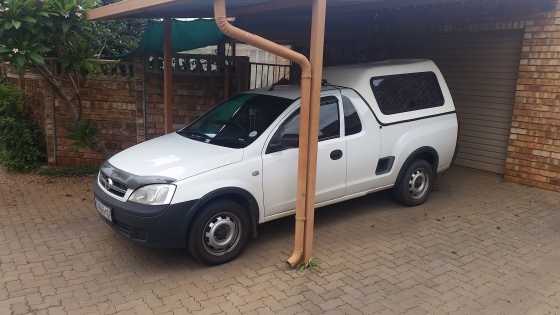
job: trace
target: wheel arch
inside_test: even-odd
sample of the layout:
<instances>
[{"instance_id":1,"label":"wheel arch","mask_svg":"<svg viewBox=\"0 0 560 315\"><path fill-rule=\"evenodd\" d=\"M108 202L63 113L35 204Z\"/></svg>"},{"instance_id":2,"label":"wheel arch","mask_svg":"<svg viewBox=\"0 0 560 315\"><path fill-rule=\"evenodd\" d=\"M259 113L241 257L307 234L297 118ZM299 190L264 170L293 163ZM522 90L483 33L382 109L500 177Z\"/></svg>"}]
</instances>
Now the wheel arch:
<instances>
[{"instance_id":1,"label":"wheel arch","mask_svg":"<svg viewBox=\"0 0 560 315\"><path fill-rule=\"evenodd\" d=\"M409 165L413 162L420 159L425 160L432 165L434 174L434 176L437 176L437 172L439 164L439 155L437 151L433 147L427 146L419 148L414 151L410 154L402 165L399 171L399 174L395 183L399 183L404 173Z\"/></svg>"},{"instance_id":2,"label":"wheel arch","mask_svg":"<svg viewBox=\"0 0 560 315\"><path fill-rule=\"evenodd\" d=\"M203 209L208 204L213 201L220 199L229 199L235 201L248 210L251 223L251 229L253 237L257 237L257 228L259 220L259 207L257 201L251 193L241 188L235 187L223 187L210 192L205 195L196 202L191 209L187 218L188 221L186 234L188 230L189 230L194 219Z\"/></svg>"}]
</instances>

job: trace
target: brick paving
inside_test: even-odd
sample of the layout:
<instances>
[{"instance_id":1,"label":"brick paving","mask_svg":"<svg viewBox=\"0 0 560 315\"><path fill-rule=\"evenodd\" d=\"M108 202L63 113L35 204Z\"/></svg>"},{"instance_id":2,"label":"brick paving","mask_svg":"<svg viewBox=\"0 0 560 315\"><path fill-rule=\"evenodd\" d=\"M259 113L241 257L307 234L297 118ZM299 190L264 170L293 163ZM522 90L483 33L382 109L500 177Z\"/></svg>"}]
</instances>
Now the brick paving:
<instances>
[{"instance_id":1,"label":"brick paving","mask_svg":"<svg viewBox=\"0 0 560 315\"><path fill-rule=\"evenodd\" d=\"M52 178L0 173L0 314L185 314L238 313L428 314L560 314L560 194L501 182L496 176L456 167L443 176L428 204L415 208L403 208L391 201L386 192L322 209L317 213L316 269L303 272L288 269L284 262L289 253L292 240L292 219L285 219L260 226L260 237L251 243L243 255L229 264L210 268L195 263L184 251L149 249L134 244L118 236L98 218L91 201L91 178Z\"/></svg>"}]
</instances>

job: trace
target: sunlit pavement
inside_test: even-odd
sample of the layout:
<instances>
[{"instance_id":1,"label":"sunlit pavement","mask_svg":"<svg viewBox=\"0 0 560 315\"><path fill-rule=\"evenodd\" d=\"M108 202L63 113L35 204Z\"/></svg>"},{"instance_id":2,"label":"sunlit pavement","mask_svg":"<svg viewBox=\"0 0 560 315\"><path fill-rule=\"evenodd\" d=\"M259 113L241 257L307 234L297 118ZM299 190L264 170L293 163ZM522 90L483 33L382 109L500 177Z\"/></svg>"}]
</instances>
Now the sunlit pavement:
<instances>
[{"instance_id":1,"label":"sunlit pavement","mask_svg":"<svg viewBox=\"0 0 560 315\"><path fill-rule=\"evenodd\" d=\"M260 226L260 235L237 260L225 265L211 268L197 264L182 250L161 250L144 248L123 239L102 222L92 205L91 178L54 178L9 174L0 170L0 314L166 313L171 314L204 313L280 313L461 314L560 314L560 194L502 182L494 175L457 167L441 177L431 199L422 207L404 208L393 202L386 192L318 210L315 255L319 266L306 272L289 269L284 262L291 250L294 220L289 218Z\"/></svg>"}]
</instances>

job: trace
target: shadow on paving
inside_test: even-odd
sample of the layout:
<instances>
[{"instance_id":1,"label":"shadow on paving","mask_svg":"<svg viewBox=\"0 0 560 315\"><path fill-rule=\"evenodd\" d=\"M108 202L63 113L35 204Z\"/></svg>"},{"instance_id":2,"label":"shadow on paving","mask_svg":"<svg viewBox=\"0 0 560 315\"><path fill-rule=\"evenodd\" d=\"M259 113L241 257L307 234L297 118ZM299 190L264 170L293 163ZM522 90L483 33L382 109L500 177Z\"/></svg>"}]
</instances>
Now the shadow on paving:
<instances>
[{"instance_id":1,"label":"shadow on paving","mask_svg":"<svg viewBox=\"0 0 560 315\"><path fill-rule=\"evenodd\" d=\"M398 208L405 209L398 205L392 198L390 191L382 191L337 204L323 207L316 209L316 214L315 229L326 229L342 220L361 217L376 212L396 210ZM238 259L248 259L253 256L258 252L264 250L271 245L286 244L282 250L283 255L277 255L279 262L283 262L291 253L291 244L292 246L295 221L293 215L261 224L258 228L258 238L251 239L245 251ZM137 255L142 257L151 256L156 261L160 262L165 261L169 268L187 268L199 269L211 268L199 264L187 253L187 249L162 249L145 247L139 244L133 243L122 236L120 242L133 244L130 249L133 255ZM387 207L392 208L396 209L387 209Z\"/></svg>"}]
</instances>

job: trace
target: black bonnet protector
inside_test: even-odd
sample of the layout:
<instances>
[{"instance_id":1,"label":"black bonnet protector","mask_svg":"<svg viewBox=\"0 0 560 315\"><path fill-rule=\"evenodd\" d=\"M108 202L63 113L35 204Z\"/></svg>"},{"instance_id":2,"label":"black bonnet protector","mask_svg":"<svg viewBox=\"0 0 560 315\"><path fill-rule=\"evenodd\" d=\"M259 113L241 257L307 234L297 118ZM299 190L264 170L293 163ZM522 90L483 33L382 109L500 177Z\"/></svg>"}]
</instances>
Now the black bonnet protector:
<instances>
[{"instance_id":1,"label":"black bonnet protector","mask_svg":"<svg viewBox=\"0 0 560 315\"><path fill-rule=\"evenodd\" d=\"M168 184L176 181L176 179L168 177L160 176L143 176L135 175L119 169L110 164L107 160L101 167L101 172L112 179L120 182L130 189L135 189L145 185L154 184Z\"/></svg>"}]
</instances>

